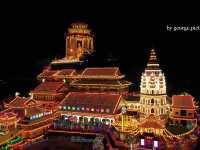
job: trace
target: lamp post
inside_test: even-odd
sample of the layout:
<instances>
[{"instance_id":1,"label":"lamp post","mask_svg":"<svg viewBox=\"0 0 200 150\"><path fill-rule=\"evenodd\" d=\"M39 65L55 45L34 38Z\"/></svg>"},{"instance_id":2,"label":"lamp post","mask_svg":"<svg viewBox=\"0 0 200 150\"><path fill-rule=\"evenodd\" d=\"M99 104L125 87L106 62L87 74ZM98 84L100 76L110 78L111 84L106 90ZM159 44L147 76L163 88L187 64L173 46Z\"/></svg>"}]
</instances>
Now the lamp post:
<instances>
[{"instance_id":1,"label":"lamp post","mask_svg":"<svg viewBox=\"0 0 200 150\"><path fill-rule=\"evenodd\" d=\"M122 118L122 133L124 129L124 120L123 116L127 111L127 110L126 106L122 106L121 110Z\"/></svg>"}]
</instances>

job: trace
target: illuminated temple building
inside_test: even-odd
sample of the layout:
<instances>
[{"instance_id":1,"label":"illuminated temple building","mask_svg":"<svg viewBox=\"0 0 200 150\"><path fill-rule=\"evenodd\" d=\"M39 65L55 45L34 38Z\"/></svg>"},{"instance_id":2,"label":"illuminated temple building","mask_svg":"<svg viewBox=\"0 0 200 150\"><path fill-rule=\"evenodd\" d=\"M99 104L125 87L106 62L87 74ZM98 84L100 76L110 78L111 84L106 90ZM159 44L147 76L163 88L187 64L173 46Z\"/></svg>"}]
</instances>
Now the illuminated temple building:
<instances>
[{"instance_id":1,"label":"illuminated temple building","mask_svg":"<svg viewBox=\"0 0 200 150\"><path fill-rule=\"evenodd\" d=\"M122 95L118 94L99 93L79 92L70 92L60 104L61 115L70 116L75 116L79 122L79 118L85 118L88 120L90 120L90 118L99 119L97 120L102 121L102 119L106 119L109 121L109 125L112 122L114 122L114 117L119 111L123 103Z\"/></svg>"},{"instance_id":2,"label":"illuminated temple building","mask_svg":"<svg viewBox=\"0 0 200 150\"><path fill-rule=\"evenodd\" d=\"M157 59L154 48L153 50L152 48L150 55L150 58L146 68L144 72L142 74L140 88L140 111L145 114L147 115L151 114L160 115L166 114L168 110L169 106L167 103L166 97L167 97L166 89L166 85L164 73L162 73L162 71L159 66L159 62L158 64Z\"/></svg>"},{"instance_id":3,"label":"illuminated temple building","mask_svg":"<svg viewBox=\"0 0 200 150\"><path fill-rule=\"evenodd\" d=\"M84 57L84 55L90 54L94 51L93 36L90 29L88 29L88 25L84 23L80 22L75 22L77 23L72 23L70 28L68 28L68 32L66 38L66 44L65 49L66 49L65 53L66 55L64 58L53 61L52 64L53 65L61 64L66 63L81 62L82 57Z\"/></svg>"},{"instance_id":4,"label":"illuminated temple building","mask_svg":"<svg viewBox=\"0 0 200 150\"><path fill-rule=\"evenodd\" d=\"M35 100L30 97L27 98L16 96L12 101L7 104L5 104L6 110L5 108L4 113L11 112L15 113L18 121L19 120L17 124L18 128L19 129L23 129L24 131L22 135L27 139L37 137L37 136L42 134L48 127L58 115L59 114L55 108L57 107L54 105L49 104L45 104L45 105Z\"/></svg>"},{"instance_id":5,"label":"illuminated temple building","mask_svg":"<svg viewBox=\"0 0 200 150\"><path fill-rule=\"evenodd\" d=\"M196 114L197 107L193 99L195 99L192 96L187 94L188 95L183 94L185 95L176 95L172 96L172 111L170 116L173 121L174 124L179 124L179 123L185 126L189 125L188 126L192 125L196 126L197 122L197 112Z\"/></svg>"},{"instance_id":6,"label":"illuminated temple building","mask_svg":"<svg viewBox=\"0 0 200 150\"><path fill-rule=\"evenodd\" d=\"M12 130L17 128L17 123L19 120L17 119L17 115L15 113L11 112L0 112L0 131L7 131Z\"/></svg>"},{"instance_id":7,"label":"illuminated temple building","mask_svg":"<svg viewBox=\"0 0 200 150\"><path fill-rule=\"evenodd\" d=\"M61 101L65 96L68 91L68 87L66 86L64 82L42 82L42 83L38 85L35 89L31 91L32 97L34 99L41 102L47 103Z\"/></svg>"},{"instance_id":8,"label":"illuminated temple building","mask_svg":"<svg viewBox=\"0 0 200 150\"><path fill-rule=\"evenodd\" d=\"M37 76L38 80L43 81L54 81L67 82L68 85L71 90L76 91L105 92L113 92L124 93L128 92L128 89L131 84L131 82L129 82L123 79L125 77L124 75L120 73L120 71L118 67L103 67L99 68L86 68L83 70L68 69L52 70L51 68L45 69L42 73Z\"/></svg>"}]
</instances>

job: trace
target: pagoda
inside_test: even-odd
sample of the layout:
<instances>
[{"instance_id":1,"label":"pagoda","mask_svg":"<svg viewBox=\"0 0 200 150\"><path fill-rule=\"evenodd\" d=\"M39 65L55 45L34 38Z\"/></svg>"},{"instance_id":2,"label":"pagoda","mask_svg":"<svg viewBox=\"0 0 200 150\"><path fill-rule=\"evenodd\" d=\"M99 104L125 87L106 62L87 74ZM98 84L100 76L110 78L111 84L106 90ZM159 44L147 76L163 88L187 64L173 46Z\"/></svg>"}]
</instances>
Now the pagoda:
<instances>
[{"instance_id":1,"label":"pagoda","mask_svg":"<svg viewBox=\"0 0 200 150\"><path fill-rule=\"evenodd\" d=\"M166 100L167 96L166 91L166 87L165 76L161 69L160 70L159 64L157 60L156 54L154 49L152 49L150 53L150 57L145 70L142 74L141 78L140 93L140 112L144 113L146 115L152 114L157 115L162 115L167 113L168 109L168 105Z\"/></svg>"},{"instance_id":2,"label":"pagoda","mask_svg":"<svg viewBox=\"0 0 200 150\"><path fill-rule=\"evenodd\" d=\"M91 33L91 29L88 28L88 24L81 22L76 22L71 24L71 27L68 28L68 32L66 38L65 52L65 56L64 58L52 61L51 66L55 68L57 67L55 66L62 66L62 67L67 65L68 68L71 65L69 64L73 64L73 68L75 64L81 64L82 62L83 57L86 55L93 53L94 49L93 39L93 35Z\"/></svg>"}]
</instances>

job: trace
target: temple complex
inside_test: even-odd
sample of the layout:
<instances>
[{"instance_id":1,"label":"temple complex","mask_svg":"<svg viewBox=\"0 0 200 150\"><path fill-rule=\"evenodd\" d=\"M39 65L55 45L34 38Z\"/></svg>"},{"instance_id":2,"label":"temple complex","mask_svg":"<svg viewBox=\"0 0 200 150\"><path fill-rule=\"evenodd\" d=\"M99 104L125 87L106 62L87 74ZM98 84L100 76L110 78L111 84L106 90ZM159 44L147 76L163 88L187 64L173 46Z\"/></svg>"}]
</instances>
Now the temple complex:
<instances>
[{"instance_id":1,"label":"temple complex","mask_svg":"<svg viewBox=\"0 0 200 150\"><path fill-rule=\"evenodd\" d=\"M137 142L143 136L148 135L145 142L148 143L149 135L153 137L152 139L160 138L160 142L168 143L174 140L184 139L186 135L192 134L197 126L197 106L192 96L188 94L180 95L172 95L172 104L169 102L171 99L167 94L167 90L165 76L160 68L154 48L150 52L150 57L147 66L141 76L140 91L130 91L129 88L132 83L126 80L125 75L121 73L119 67L83 67L77 68L73 66L56 68L55 65L81 63L84 56L90 54L94 51L93 36L87 24L78 22L71 24L66 37L66 54L64 58L52 61L49 66L45 67L37 77L38 85L31 90L28 97L22 97L18 95L8 101L3 103L5 109L0 114L0 134L8 134L7 139L0 136L0 145L7 143L20 135L19 139L24 141L25 144L33 143L35 141L42 138L49 132L59 133L64 132L65 134L69 131L74 134L74 129L79 135L82 131L82 134L92 132L105 135L109 134L110 138L113 129L118 135L122 143L126 141L129 137L133 136ZM135 145L145 147L144 140L141 144ZM155 143L154 148L158 146L158 143ZM12 130L19 131L15 134ZM125 146L122 144L121 147Z\"/></svg>"}]
</instances>

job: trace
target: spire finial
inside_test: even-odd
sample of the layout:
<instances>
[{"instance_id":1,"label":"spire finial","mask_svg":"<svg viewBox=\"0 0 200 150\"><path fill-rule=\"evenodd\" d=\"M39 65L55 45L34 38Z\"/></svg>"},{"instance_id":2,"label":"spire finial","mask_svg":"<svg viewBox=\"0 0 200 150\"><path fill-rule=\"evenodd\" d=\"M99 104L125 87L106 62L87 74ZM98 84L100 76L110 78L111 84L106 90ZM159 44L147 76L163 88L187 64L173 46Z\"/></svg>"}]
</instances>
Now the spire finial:
<instances>
[{"instance_id":1,"label":"spire finial","mask_svg":"<svg viewBox=\"0 0 200 150\"><path fill-rule=\"evenodd\" d=\"M157 62L157 59L156 54L154 49L151 49L150 54L149 62Z\"/></svg>"}]
</instances>

